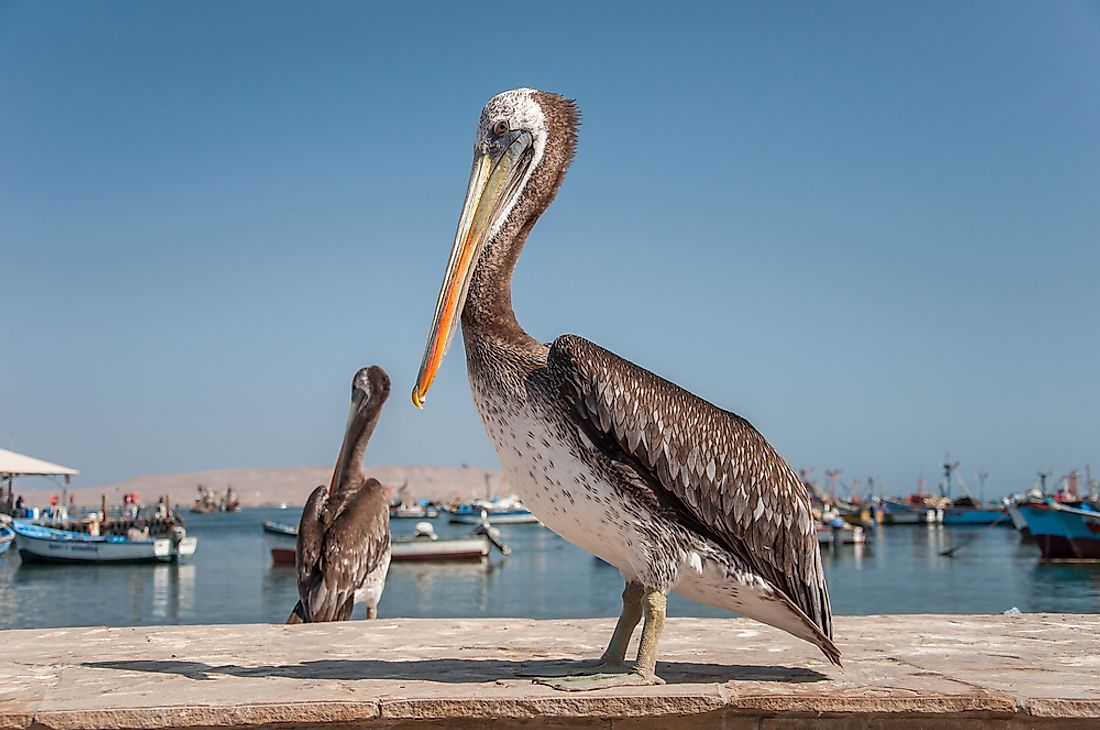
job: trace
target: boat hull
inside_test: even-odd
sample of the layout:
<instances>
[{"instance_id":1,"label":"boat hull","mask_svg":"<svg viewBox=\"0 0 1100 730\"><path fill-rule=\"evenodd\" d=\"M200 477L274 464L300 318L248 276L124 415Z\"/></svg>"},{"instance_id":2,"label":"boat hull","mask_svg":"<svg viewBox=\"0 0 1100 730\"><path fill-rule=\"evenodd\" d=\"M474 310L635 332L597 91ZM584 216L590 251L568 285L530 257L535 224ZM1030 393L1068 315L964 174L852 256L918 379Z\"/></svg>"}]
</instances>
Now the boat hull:
<instances>
[{"instance_id":1,"label":"boat hull","mask_svg":"<svg viewBox=\"0 0 1100 730\"><path fill-rule=\"evenodd\" d=\"M1055 510L1047 504L1031 503L1018 505L1018 509L1025 520L1035 543L1039 548L1043 559L1060 559L1075 558L1076 554L1069 536L1064 529L1062 523L1055 515Z\"/></svg>"},{"instance_id":2,"label":"boat hull","mask_svg":"<svg viewBox=\"0 0 1100 730\"><path fill-rule=\"evenodd\" d=\"M477 560L488 556L490 545L488 540L482 536L466 538L435 540L419 538L400 538L391 540L391 561L432 561ZM268 543L273 563L291 565L295 564L296 556L297 527L264 522L265 539Z\"/></svg>"},{"instance_id":3,"label":"boat hull","mask_svg":"<svg viewBox=\"0 0 1100 730\"><path fill-rule=\"evenodd\" d=\"M539 520L530 512L525 510L514 512L502 512L488 513L487 518L493 525L508 524L535 524ZM466 524L473 525L480 524L482 518L480 514L449 513L448 521L453 524Z\"/></svg>"},{"instance_id":4,"label":"boat hull","mask_svg":"<svg viewBox=\"0 0 1100 730\"><path fill-rule=\"evenodd\" d=\"M438 510L430 508L428 509L390 509L390 519L415 519L419 520L432 519L436 518L439 514Z\"/></svg>"},{"instance_id":5,"label":"boat hull","mask_svg":"<svg viewBox=\"0 0 1100 730\"><path fill-rule=\"evenodd\" d=\"M1004 508L970 508L948 507L943 510L943 524L950 526L973 526L990 525L996 523L1007 525L1012 524Z\"/></svg>"},{"instance_id":6,"label":"boat hull","mask_svg":"<svg viewBox=\"0 0 1100 730\"><path fill-rule=\"evenodd\" d=\"M294 565L296 561L297 530L295 526L279 524L265 521L263 525L265 538L269 548L273 563L280 565Z\"/></svg>"},{"instance_id":7,"label":"boat hull","mask_svg":"<svg viewBox=\"0 0 1100 730\"><path fill-rule=\"evenodd\" d=\"M489 556L489 541L483 537L461 539L437 540L412 539L394 540L391 543L391 561L397 561L477 560Z\"/></svg>"},{"instance_id":8,"label":"boat hull","mask_svg":"<svg viewBox=\"0 0 1100 730\"><path fill-rule=\"evenodd\" d=\"M143 541L133 541L111 536L93 536L34 526L15 528L15 543L23 562L70 563L139 563L171 562L194 553L197 546L197 538L184 538L175 544L169 537Z\"/></svg>"},{"instance_id":9,"label":"boat hull","mask_svg":"<svg viewBox=\"0 0 1100 730\"><path fill-rule=\"evenodd\" d=\"M905 502L898 500L884 500L882 504L883 510L883 523L890 525L919 525L939 523L943 521L942 509L934 508Z\"/></svg>"},{"instance_id":10,"label":"boat hull","mask_svg":"<svg viewBox=\"0 0 1100 730\"><path fill-rule=\"evenodd\" d=\"M1100 560L1100 513L1093 512L1056 505L1053 511L1054 517L1060 524L1069 541L1075 557L1084 560Z\"/></svg>"}]
</instances>

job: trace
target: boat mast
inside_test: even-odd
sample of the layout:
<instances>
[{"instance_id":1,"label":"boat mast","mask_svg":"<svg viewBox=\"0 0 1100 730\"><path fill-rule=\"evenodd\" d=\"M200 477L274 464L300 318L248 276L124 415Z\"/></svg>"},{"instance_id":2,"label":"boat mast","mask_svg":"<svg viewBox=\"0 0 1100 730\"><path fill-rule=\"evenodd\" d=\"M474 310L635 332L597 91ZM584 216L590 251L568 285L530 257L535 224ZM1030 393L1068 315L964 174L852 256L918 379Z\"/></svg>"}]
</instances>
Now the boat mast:
<instances>
[{"instance_id":1,"label":"boat mast","mask_svg":"<svg viewBox=\"0 0 1100 730\"><path fill-rule=\"evenodd\" d=\"M983 469L977 473L979 481L979 499L982 505L985 505L984 494L984 489L986 481L989 475L990 474Z\"/></svg>"},{"instance_id":2,"label":"boat mast","mask_svg":"<svg viewBox=\"0 0 1100 730\"><path fill-rule=\"evenodd\" d=\"M842 470L834 469L825 471L827 477L829 493L831 498L831 502L834 506L837 502L836 479L842 472Z\"/></svg>"},{"instance_id":3,"label":"boat mast","mask_svg":"<svg viewBox=\"0 0 1100 730\"><path fill-rule=\"evenodd\" d=\"M1050 476L1050 472L1038 472L1038 476L1040 481L1040 487L1041 493L1045 498L1046 494L1046 479Z\"/></svg>"},{"instance_id":4,"label":"boat mast","mask_svg":"<svg viewBox=\"0 0 1100 730\"><path fill-rule=\"evenodd\" d=\"M949 499L951 498L952 484L952 475L958 468L960 464L958 461L953 463L949 461L949 454L945 454L945 459L943 465L946 490L945 496Z\"/></svg>"}]
</instances>

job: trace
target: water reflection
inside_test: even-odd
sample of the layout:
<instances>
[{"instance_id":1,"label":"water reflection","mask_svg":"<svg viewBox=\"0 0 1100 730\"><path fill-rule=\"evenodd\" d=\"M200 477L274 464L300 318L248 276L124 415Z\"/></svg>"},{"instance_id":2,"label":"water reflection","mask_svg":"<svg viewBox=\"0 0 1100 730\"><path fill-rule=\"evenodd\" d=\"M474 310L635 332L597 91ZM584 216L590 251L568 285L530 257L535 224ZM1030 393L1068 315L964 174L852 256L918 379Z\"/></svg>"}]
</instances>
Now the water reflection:
<instances>
[{"instance_id":1,"label":"water reflection","mask_svg":"<svg viewBox=\"0 0 1100 730\"><path fill-rule=\"evenodd\" d=\"M297 514L275 510L247 510L241 513L197 516L188 520L189 532L200 539L198 553L184 565L22 566L17 555L0 556L0 627L285 621L298 596L293 566L273 566L260 527L262 519L297 522ZM1090 612L1100 610L1100 564L1040 564L1035 546L1021 544L1011 528L952 528L922 526L894 526L878 530L871 544L825 550L822 555L835 613L1000 613L1015 606L1024 611ZM504 540L514 551L507 559L494 552L491 561L455 563L394 563L380 607L382 617L515 616L540 618L610 616L619 613L622 582L617 570L574 548L539 526L502 526ZM726 612L671 596L669 615L728 616ZM439 518L433 522L441 538L468 534L469 526L452 526ZM410 534L416 521L396 521L394 534ZM965 542L950 558L940 553Z\"/></svg>"}]
</instances>

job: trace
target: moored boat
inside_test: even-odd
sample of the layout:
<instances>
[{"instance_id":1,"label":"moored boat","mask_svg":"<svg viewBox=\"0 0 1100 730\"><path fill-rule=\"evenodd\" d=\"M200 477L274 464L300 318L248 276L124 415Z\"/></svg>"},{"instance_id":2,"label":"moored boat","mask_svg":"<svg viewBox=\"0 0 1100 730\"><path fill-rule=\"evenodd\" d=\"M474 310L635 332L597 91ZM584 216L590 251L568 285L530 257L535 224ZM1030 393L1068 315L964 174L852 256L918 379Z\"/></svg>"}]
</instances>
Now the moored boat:
<instances>
[{"instance_id":1,"label":"moored boat","mask_svg":"<svg viewBox=\"0 0 1100 730\"><path fill-rule=\"evenodd\" d=\"M8 525L0 523L0 556L8 552L14 542L15 533Z\"/></svg>"},{"instance_id":2,"label":"moored boat","mask_svg":"<svg viewBox=\"0 0 1100 730\"><path fill-rule=\"evenodd\" d=\"M435 507L423 504L403 504L390 507L390 519L432 519L438 516L439 512Z\"/></svg>"},{"instance_id":3,"label":"moored boat","mask_svg":"<svg viewBox=\"0 0 1100 730\"><path fill-rule=\"evenodd\" d=\"M948 506L943 509L943 524L950 526L976 526L991 525L997 523L1011 526L1011 520L1004 507L958 506Z\"/></svg>"},{"instance_id":4,"label":"moored boat","mask_svg":"<svg viewBox=\"0 0 1100 730\"><path fill-rule=\"evenodd\" d=\"M537 518L518 499L506 498L498 501L481 500L457 502L446 508L448 515L448 521L453 524L479 524L487 517L493 524L531 524L538 523Z\"/></svg>"},{"instance_id":5,"label":"moored boat","mask_svg":"<svg viewBox=\"0 0 1100 730\"><path fill-rule=\"evenodd\" d=\"M118 535L93 535L44 527L28 522L16 521L12 526L15 536L15 543L23 562L110 563L172 562L193 554L197 547L197 538L186 537L182 530L178 536L139 540L132 540Z\"/></svg>"},{"instance_id":6,"label":"moored boat","mask_svg":"<svg viewBox=\"0 0 1100 730\"><path fill-rule=\"evenodd\" d=\"M489 556L490 540L484 535L475 535L467 538L439 539L430 523L422 522L417 525L416 533L410 537L396 538L391 541L391 558L396 561L431 560L456 560L479 559Z\"/></svg>"},{"instance_id":7,"label":"moored boat","mask_svg":"<svg viewBox=\"0 0 1100 730\"><path fill-rule=\"evenodd\" d=\"M1043 559L1063 559L1076 557L1069 535L1061 521L1056 516L1055 507L1051 504L1035 501L1017 503L1017 508L1027 525L1032 537L1039 548Z\"/></svg>"},{"instance_id":8,"label":"moored boat","mask_svg":"<svg viewBox=\"0 0 1100 730\"><path fill-rule=\"evenodd\" d=\"M887 498L882 500L883 522L890 525L925 524L942 522L942 511L937 508L904 500Z\"/></svg>"},{"instance_id":9,"label":"moored boat","mask_svg":"<svg viewBox=\"0 0 1100 730\"><path fill-rule=\"evenodd\" d=\"M269 521L263 521L264 536L270 550L272 561L276 564L285 564L294 565L296 558L296 548L298 528L296 525L291 525Z\"/></svg>"},{"instance_id":10,"label":"moored boat","mask_svg":"<svg viewBox=\"0 0 1100 730\"><path fill-rule=\"evenodd\" d=\"M1095 511L1088 503L1084 503L1079 507L1072 507L1055 502L1051 504L1054 518L1061 526L1063 532L1068 539L1075 557L1084 560L1100 560L1100 512Z\"/></svg>"},{"instance_id":11,"label":"moored boat","mask_svg":"<svg viewBox=\"0 0 1100 730\"><path fill-rule=\"evenodd\" d=\"M837 527L826 524L819 524L817 528L817 536L819 545L823 547L834 547L842 545L863 545L867 542L866 533L863 527L849 525L845 523L843 527Z\"/></svg>"},{"instance_id":12,"label":"moored boat","mask_svg":"<svg viewBox=\"0 0 1100 730\"><path fill-rule=\"evenodd\" d=\"M479 559L488 555L491 543L486 535L480 534L465 538L439 539L430 523L418 524L416 533L413 537L392 538L391 543L391 561L437 561ZM273 563L294 565L298 527L265 521L263 525L265 535L270 549Z\"/></svg>"}]
</instances>

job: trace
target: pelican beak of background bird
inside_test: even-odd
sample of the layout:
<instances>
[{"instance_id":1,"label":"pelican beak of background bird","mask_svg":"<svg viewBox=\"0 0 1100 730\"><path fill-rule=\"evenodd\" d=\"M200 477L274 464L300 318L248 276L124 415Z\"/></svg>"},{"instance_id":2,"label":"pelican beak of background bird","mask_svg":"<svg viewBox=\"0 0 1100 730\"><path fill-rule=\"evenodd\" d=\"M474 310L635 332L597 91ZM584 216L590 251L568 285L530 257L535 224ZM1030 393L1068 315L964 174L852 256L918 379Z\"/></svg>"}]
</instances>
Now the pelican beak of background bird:
<instances>
[{"instance_id":1,"label":"pelican beak of background bird","mask_svg":"<svg viewBox=\"0 0 1100 730\"><path fill-rule=\"evenodd\" d=\"M412 401L417 408L422 408L428 391L457 330L472 277L489 235L516 198L517 192L529 169L533 155L532 135L525 131L509 131L498 140L476 149L469 183L451 254L443 281L416 384L412 393Z\"/></svg>"}]
</instances>

